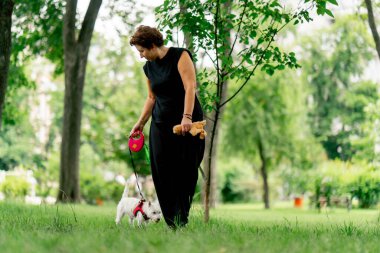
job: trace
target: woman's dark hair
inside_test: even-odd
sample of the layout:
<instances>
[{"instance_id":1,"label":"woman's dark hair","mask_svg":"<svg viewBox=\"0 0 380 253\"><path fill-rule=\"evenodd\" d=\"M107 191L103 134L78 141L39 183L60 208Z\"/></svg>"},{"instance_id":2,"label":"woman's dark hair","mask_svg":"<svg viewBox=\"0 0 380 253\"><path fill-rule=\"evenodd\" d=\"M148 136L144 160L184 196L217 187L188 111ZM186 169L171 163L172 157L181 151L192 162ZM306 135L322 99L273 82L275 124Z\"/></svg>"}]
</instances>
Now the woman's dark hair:
<instances>
[{"instance_id":1,"label":"woman's dark hair","mask_svg":"<svg viewBox=\"0 0 380 253\"><path fill-rule=\"evenodd\" d=\"M153 48L153 44L158 47L161 47L163 44L163 37L161 33L155 28L147 26L142 25L138 27L136 31L132 36L130 40L130 45L133 46L138 45L145 48L149 49Z\"/></svg>"}]
</instances>

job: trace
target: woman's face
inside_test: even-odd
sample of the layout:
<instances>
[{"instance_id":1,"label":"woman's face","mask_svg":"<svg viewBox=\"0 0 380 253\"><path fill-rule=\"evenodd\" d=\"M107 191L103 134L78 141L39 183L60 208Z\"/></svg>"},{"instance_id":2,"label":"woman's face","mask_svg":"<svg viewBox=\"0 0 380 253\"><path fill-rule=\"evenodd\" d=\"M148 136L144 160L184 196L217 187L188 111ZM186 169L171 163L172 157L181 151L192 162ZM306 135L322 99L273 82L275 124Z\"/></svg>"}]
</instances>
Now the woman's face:
<instances>
[{"instance_id":1,"label":"woman's face","mask_svg":"<svg viewBox=\"0 0 380 253\"><path fill-rule=\"evenodd\" d=\"M141 58L145 58L146 60L151 61L155 60L157 56L156 56L154 48L154 45L152 49L148 49L139 45L135 45L135 46L139 53Z\"/></svg>"}]
</instances>

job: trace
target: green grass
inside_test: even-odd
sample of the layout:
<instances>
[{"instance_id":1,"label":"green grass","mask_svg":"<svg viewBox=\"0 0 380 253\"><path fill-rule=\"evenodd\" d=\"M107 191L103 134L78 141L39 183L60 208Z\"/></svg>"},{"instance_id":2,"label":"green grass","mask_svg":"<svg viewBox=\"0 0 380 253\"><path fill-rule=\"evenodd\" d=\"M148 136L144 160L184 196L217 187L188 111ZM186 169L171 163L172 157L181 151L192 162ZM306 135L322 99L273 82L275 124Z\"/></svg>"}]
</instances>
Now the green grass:
<instances>
[{"instance_id":1,"label":"green grass","mask_svg":"<svg viewBox=\"0 0 380 253\"><path fill-rule=\"evenodd\" d=\"M150 225L144 229L129 227L127 220L123 220L122 226L116 226L114 222L115 206L96 207L83 205L33 206L11 203L0 203L0 249L1 253L35 252L166 252L277 252L380 252L379 240L380 236L380 218L378 210L355 210L348 212L340 208L319 213L315 211L294 209L280 206L269 211L262 210L260 205L221 205L211 212L212 220L207 224L203 224L201 208L196 206L192 211L191 220L187 228L174 231L167 228L164 222Z\"/></svg>"}]
</instances>

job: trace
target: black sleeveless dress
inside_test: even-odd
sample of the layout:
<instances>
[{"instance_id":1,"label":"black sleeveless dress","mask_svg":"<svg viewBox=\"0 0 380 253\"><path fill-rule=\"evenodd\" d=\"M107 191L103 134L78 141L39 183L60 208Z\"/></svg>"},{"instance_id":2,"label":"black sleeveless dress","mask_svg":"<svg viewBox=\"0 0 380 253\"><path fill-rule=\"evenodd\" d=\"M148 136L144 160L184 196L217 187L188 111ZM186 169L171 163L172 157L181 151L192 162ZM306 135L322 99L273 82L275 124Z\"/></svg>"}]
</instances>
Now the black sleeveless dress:
<instances>
[{"instance_id":1,"label":"black sleeveless dress","mask_svg":"<svg viewBox=\"0 0 380 253\"><path fill-rule=\"evenodd\" d=\"M170 227L181 226L187 224L189 212L195 190L198 177L198 168L203 158L205 146L205 141L199 139L199 136L192 137L189 133L184 136L180 136L173 134L173 126L181 123L184 111L185 92L182 80L178 70L178 62L182 53L186 50L192 58L191 54L187 49L170 47L166 55L161 59L154 61L148 61L144 66L144 71L151 84L152 91L156 96L155 104L153 108L149 139L150 155L152 175L157 195L165 221ZM203 112L199 101L196 96L192 115L193 122L203 120Z\"/></svg>"}]
</instances>

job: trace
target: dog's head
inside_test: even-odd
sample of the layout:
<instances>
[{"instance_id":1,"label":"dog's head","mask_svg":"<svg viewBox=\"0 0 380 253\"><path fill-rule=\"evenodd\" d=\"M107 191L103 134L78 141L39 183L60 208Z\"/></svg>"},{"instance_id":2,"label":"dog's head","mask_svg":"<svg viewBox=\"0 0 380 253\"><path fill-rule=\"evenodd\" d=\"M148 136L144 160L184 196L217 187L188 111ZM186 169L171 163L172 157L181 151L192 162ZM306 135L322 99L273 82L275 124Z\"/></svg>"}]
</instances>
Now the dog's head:
<instances>
[{"instance_id":1,"label":"dog's head","mask_svg":"<svg viewBox=\"0 0 380 253\"><path fill-rule=\"evenodd\" d=\"M149 219L150 220L154 222L159 222L162 216L161 210L159 205L158 202L153 202L147 201L149 202L144 205L144 211Z\"/></svg>"}]
</instances>

